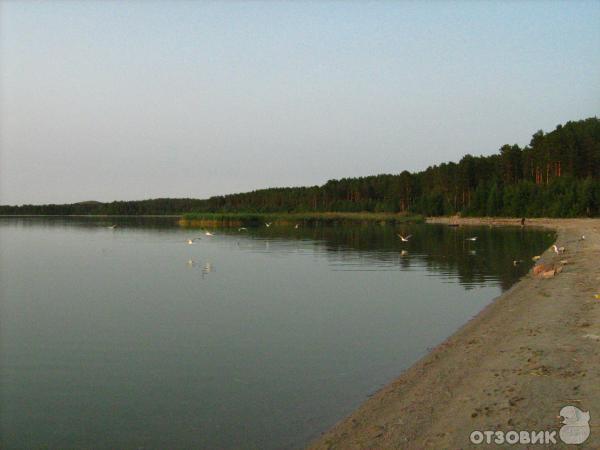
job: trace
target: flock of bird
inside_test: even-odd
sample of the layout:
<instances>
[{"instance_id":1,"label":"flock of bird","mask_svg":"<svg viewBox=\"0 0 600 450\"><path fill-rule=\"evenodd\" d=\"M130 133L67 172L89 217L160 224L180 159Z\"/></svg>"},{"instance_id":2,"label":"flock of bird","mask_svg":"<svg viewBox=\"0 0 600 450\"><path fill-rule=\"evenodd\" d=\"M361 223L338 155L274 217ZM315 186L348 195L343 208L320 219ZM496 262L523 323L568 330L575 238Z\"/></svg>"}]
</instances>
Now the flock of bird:
<instances>
[{"instance_id":1,"label":"flock of bird","mask_svg":"<svg viewBox=\"0 0 600 450\"><path fill-rule=\"evenodd\" d=\"M564 253L566 249L564 246L559 247L555 244L553 244L552 249L558 255ZM397 234L397 235L403 243L408 243L412 235L410 234L405 236L401 234ZM202 237L196 237L187 239L187 245L193 245L198 240L202 240ZM476 235L465 239L467 241L475 242L478 238ZM513 260L513 266L519 266L523 261L521 260ZM210 237L214 236L215 234L209 231L205 231L203 235ZM115 223L106 228L113 230L118 226ZM402 249L401 256L408 256L408 251ZM534 262L540 259L542 257L538 255L531 258ZM247 227L239 227L238 232L247 231ZM265 227L270 228L273 222L265 222ZM582 241L586 239L585 235L582 235L578 241ZM195 264L192 260L188 260L189 265ZM293 228L297 229L299 228L299 224L295 224ZM476 254L475 250L471 250L469 254Z\"/></svg>"},{"instance_id":2,"label":"flock of bird","mask_svg":"<svg viewBox=\"0 0 600 450\"><path fill-rule=\"evenodd\" d=\"M191 238L187 239L187 244L189 245L193 245L197 240L201 240L203 238L201 237L194 237L196 238ZM210 237L215 236L215 233L209 231L205 231L203 235ZM247 231L247 227L240 227L239 226L238 231L239 232ZM272 226L272 222L265 222L264 226L265 225L268 229ZM294 227L295 229L299 229L299 224L295 224ZM113 229L117 226L115 225L108 227Z\"/></svg>"},{"instance_id":3,"label":"flock of bird","mask_svg":"<svg viewBox=\"0 0 600 450\"><path fill-rule=\"evenodd\" d=\"M559 247L555 244L551 247L556 254L560 254L565 252L565 247ZM403 243L408 242L412 235L407 235L405 236L401 234L397 234L397 235ZM465 241L475 242L479 238L476 236L466 237ZM513 266L519 266L524 260L513 260ZM531 258L534 262L540 259L542 257L538 255ZM401 256L407 256L408 252L405 250L401 250ZM475 255L477 251L473 250L470 250L469 253ZM584 235L579 238L580 241L585 240L585 236Z\"/></svg>"}]
</instances>

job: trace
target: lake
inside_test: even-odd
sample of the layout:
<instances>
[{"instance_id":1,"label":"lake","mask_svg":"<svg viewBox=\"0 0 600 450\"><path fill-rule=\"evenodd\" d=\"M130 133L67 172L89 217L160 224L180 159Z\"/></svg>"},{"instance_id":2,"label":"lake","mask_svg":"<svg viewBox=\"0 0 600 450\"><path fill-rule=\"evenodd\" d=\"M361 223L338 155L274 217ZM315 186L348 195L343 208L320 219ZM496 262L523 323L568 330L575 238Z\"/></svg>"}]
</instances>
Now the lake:
<instances>
[{"instance_id":1,"label":"lake","mask_svg":"<svg viewBox=\"0 0 600 450\"><path fill-rule=\"evenodd\" d=\"M303 447L455 331L531 268L531 259L552 244L554 236L547 231L525 228L451 227L434 225L285 227L215 230L211 237L198 230L180 228L174 218L5 218L0 218L0 447L4 449L39 448L151 449L234 448L278 449ZM402 243L395 233L413 234L408 243ZM187 238L203 237L189 246Z\"/></svg>"}]
</instances>

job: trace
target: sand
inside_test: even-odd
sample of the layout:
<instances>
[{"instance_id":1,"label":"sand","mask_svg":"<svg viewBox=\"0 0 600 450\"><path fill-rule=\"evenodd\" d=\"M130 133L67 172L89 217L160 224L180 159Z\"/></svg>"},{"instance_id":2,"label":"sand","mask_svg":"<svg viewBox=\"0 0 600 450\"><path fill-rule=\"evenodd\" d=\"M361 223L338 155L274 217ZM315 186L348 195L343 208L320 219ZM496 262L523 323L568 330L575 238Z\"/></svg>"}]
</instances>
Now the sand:
<instances>
[{"instance_id":1,"label":"sand","mask_svg":"<svg viewBox=\"0 0 600 450\"><path fill-rule=\"evenodd\" d=\"M558 431L562 425L559 413L563 406L572 405L590 413L591 435L579 448L600 448L600 301L593 296L600 293L600 219L534 219L526 221L526 226L550 227L558 232L557 245L565 247L565 254L558 255L549 249L537 263L563 269L554 278L540 279L531 272L430 353L369 399L354 412L320 437L311 447L315 449L418 449L467 448L473 446L468 438L473 430L512 431L556 430L557 445L550 448L567 448L561 442ZM432 218L430 222L479 225L519 225L520 219ZM531 448L525 445L513 445L509 448Z\"/></svg>"}]
</instances>

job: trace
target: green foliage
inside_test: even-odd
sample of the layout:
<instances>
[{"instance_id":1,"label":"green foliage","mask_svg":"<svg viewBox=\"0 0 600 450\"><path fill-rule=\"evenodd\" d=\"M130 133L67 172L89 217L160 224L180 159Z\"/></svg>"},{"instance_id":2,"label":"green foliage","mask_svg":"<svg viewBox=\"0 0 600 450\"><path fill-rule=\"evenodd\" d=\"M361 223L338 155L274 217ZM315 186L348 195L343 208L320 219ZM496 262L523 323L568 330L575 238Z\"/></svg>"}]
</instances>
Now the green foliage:
<instances>
[{"instance_id":1,"label":"green foliage","mask_svg":"<svg viewBox=\"0 0 600 450\"><path fill-rule=\"evenodd\" d=\"M353 213L361 212L436 215L450 214L529 217L541 216L558 217L583 216L598 216L600 212L600 120L596 117L557 126L550 134L539 131L532 136L529 146L503 145L497 154L486 156L465 155L458 163L444 163L416 173L385 174L365 177L331 180L321 186L265 189L199 200L193 199L159 199L140 201L103 203L89 202L67 205L46 205L0 206L0 214L121 214L126 215L149 214L212 213L279 214L340 212Z\"/></svg>"}]
</instances>

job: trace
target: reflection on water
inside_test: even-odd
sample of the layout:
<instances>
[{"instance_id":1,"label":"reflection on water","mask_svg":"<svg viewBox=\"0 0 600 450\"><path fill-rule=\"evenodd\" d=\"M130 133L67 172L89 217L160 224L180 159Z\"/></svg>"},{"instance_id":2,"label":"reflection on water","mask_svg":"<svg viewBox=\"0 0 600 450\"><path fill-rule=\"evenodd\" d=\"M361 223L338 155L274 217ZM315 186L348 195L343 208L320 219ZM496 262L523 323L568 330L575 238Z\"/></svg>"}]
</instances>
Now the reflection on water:
<instances>
[{"instance_id":1,"label":"reflection on water","mask_svg":"<svg viewBox=\"0 0 600 450\"><path fill-rule=\"evenodd\" d=\"M206 231L178 228L174 219L96 218L0 218L0 320L0 448L299 448L335 422L456 329L530 268L532 258L552 243L549 232L516 228L408 226L269 227ZM403 243L397 234L413 236Z\"/></svg>"},{"instance_id":2,"label":"reflection on water","mask_svg":"<svg viewBox=\"0 0 600 450\"><path fill-rule=\"evenodd\" d=\"M240 236L236 233L220 232L225 235L238 238L238 246L242 249L259 252L272 252L280 255L308 251L325 256L334 270L380 271L385 270L430 270L437 276L447 276L450 282L458 282L467 288L485 285L498 285L505 291L534 265L531 258L554 241L553 235L538 229L510 227L463 227L457 228L440 225L406 225L402 229L406 235L413 234L408 241L403 243L394 227L372 225L359 227L344 226L292 229L292 227L251 228L248 233ZM514 261L522 261L516 270Z\"/></svg>"}]
</instances>

